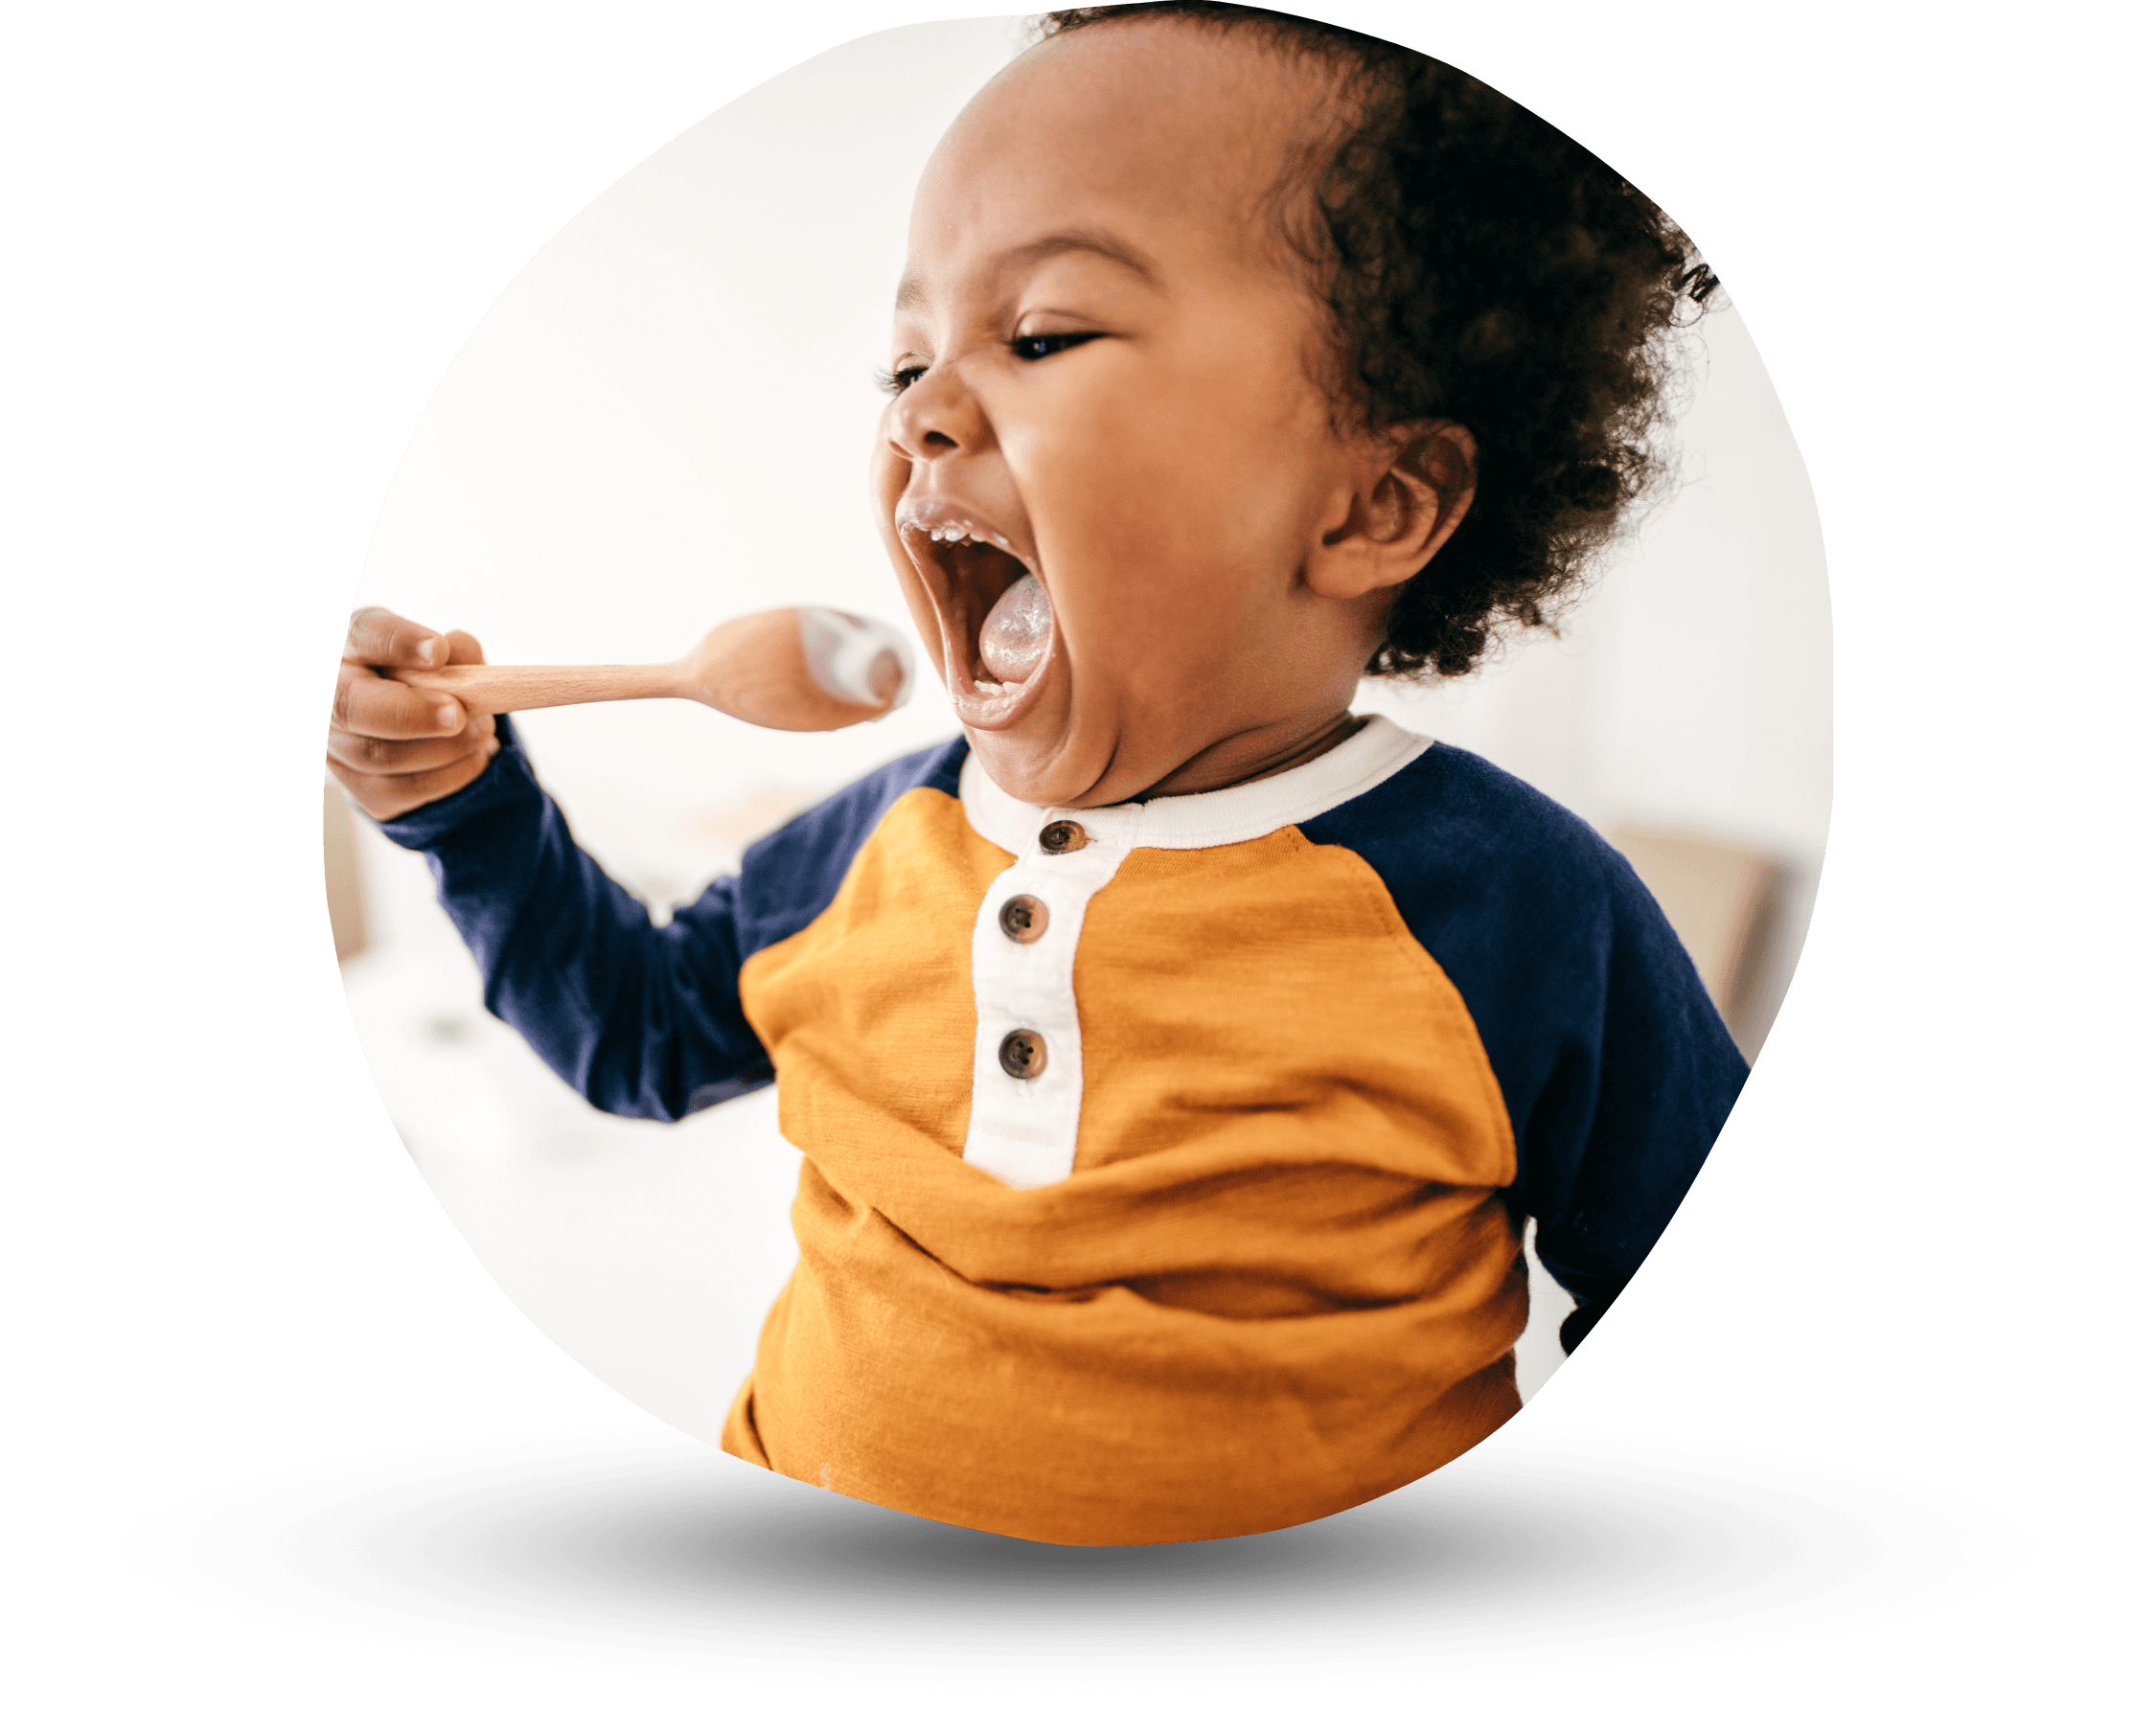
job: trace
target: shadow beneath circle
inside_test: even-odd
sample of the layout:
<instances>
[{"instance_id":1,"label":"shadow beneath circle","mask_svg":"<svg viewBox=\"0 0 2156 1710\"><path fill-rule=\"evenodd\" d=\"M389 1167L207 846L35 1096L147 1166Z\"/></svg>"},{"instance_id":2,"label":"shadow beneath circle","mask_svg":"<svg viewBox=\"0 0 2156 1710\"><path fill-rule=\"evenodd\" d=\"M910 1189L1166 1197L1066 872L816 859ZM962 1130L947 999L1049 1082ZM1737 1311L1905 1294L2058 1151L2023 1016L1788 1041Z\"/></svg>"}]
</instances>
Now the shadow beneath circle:
<instances>
[{"instance_id":1,"label":"shadow beneath circle","mask_svg":"<svg viewBox=\"0 0 2156 1710\"><path fill-rule=\"evenodd\" d=\"M1620 1666L1830 1639L1941 1614L2026 1584L2053 1555L2051 1528L1997 1501L1888 1471L1740 1445L1517 1421L1425 1480L1306 1527L1201 1544L1075 1550L948 1527L773 1476L652 1421L617 1421L303 1461L165 1497L104 1533L103 1562L150 1597L324 1639L545 1669L745 1682L1053 1690L1406 1683Z\"/></svg>"}]
</instances>

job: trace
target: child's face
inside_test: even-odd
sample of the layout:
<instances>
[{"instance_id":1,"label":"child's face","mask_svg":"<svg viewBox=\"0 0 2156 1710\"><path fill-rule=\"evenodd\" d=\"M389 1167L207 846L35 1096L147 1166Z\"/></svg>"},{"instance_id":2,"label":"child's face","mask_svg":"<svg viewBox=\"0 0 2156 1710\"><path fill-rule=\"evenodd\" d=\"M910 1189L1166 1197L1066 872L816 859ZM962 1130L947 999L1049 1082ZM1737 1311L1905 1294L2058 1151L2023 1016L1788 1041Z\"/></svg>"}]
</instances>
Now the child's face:
<instances>
[{"instance_id":1,"label":"child's face","mask_svg":"<svg viewBox=\"0 0 2156 1710\"><path fill-rule=\"evenodd\" d=\"M900 392L886 411L876 468L878 515L917 623L988 771L1010 794L1041 804L1100 805L1153 791L1214 788L1276 765L1340 724L1382 628L1392 588L1332 573L1387 458L1337 435L1319 374L1321 314L1305 279L1279 253L1263 199L1280 176L1290 144L1310 139L1328 99L1319 77L1231 35L1158 23L1099 26L1034 50L987 88L948 133L920 184L891 350ZM1035 572L1052 608L1052 641L1042 662L1002 686L979 655L981 622L1022 567ZM1001 546L932 538L956 524Z\"/></svg>"}]
</instances>

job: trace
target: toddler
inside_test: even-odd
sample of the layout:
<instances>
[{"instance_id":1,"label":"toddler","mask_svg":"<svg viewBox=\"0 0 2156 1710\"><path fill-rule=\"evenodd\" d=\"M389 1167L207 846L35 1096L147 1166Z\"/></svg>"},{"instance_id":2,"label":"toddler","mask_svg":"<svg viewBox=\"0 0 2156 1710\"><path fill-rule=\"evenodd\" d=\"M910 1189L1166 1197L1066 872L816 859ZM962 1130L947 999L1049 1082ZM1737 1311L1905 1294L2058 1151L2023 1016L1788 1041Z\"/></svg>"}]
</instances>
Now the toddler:
<instances>
[{"instance_id":1,"label":"toddler","mask_svg":"<svg viewBox=\"0 0 2156 1710\"><path fill-rule=\"evenodd\" d=\"M728 1451L799 1479L943 1521L1065 1543L1127 1545L1291 1526L1380 1495L1460 1454L1518 1410L1511 1350L1527 1317L1522 1223L1577 1306L1563 1333L1570 1350L1626 1285L1692 1180L1741 1084L1745 1067L1667 923L1624 861L1565 810L1477 758L1349 710L1361 677L1463 674L1502 627L1542 624L1648 485L1672 324L1714 284L1663 215L1570 139L1451 67L1347 31L1235 6L1171 4L1065 11L956 120L919 186L872 480L876 520L963 735L881 768L774 833L662 929L578 848L508 727L379 673L480 657L476 642L375 611L356 614L329 745L333 771L394 841L426 853L497 1013L599 1107L669 1120L776 1081L782 1131L805 1154L793 1220L801 1253L722 1432Z\"/></svg>"}]
</instances>

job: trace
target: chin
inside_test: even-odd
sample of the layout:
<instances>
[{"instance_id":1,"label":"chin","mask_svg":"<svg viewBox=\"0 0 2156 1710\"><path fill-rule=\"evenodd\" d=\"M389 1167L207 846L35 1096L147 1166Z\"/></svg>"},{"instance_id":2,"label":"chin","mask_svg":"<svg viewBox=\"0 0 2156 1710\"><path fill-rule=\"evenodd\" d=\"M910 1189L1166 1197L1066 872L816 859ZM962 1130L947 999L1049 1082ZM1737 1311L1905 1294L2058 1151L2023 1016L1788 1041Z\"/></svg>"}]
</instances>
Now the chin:
<instances>
[{"instance_id":1,"label":"chin","mask_svg":"<svg viewBox=\"0 0 2156 1710\"><path fill-rule=\"evenodd\" d=\"M1120 798L1102 790L1105 755L1091 758L1068 741L1044 740L1026 729L968 730L968 740L988 777L1006 794L1019 801L1042 808L1103 806Z\"/></svg>"}]
</instances>

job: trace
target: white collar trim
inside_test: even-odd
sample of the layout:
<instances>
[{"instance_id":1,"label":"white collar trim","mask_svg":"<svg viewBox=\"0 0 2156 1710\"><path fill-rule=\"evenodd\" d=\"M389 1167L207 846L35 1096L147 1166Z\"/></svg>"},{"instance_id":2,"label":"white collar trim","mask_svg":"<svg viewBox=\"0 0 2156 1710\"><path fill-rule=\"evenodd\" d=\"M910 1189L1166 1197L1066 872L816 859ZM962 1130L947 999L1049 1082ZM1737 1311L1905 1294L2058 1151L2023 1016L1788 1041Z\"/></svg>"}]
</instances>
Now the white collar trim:
<instances>
[{"instance_id":1,"label":"white collar trim","mask_svg":"<svg viewBox=\"0 0 2156 1710\"><path fill-rule=\"evenodd\" d=\"M1387 781L1432 746L1433 739L1402 729L1381 715L1372 715L1356 734L1317 759L1274 776L1207 793L1166 797L1113 807L1072 809L1042 808L1011 798L990 780L976 756L969 752L960 771L959 795L970 826L984 838L1016 856L1033 849L1040 829L1054 819L1075 821L1089 838L1126 848L1200 849L1250 841L1337 808Z\"/></svg>"}]
</instances>

